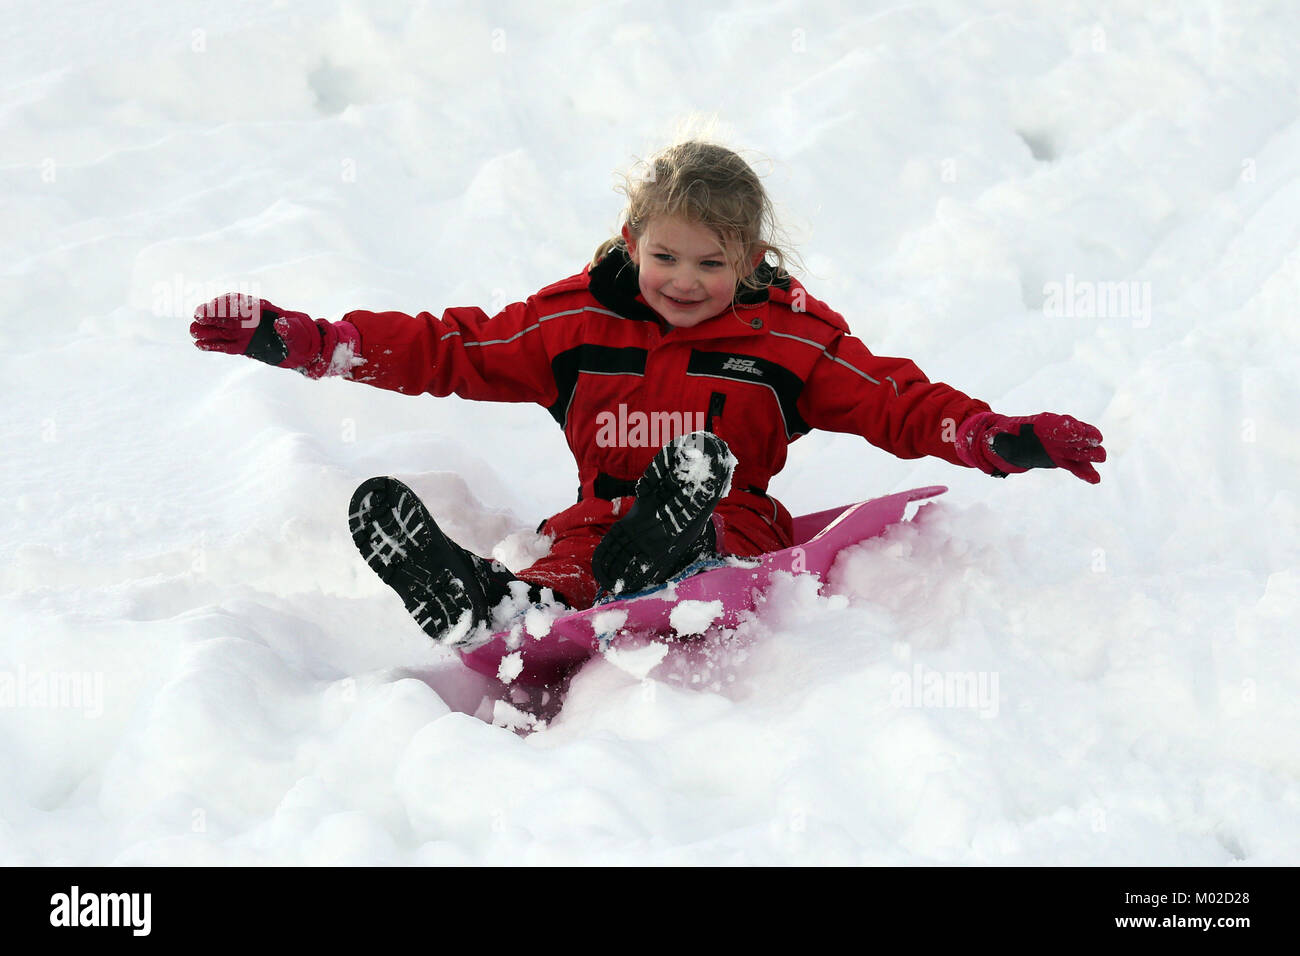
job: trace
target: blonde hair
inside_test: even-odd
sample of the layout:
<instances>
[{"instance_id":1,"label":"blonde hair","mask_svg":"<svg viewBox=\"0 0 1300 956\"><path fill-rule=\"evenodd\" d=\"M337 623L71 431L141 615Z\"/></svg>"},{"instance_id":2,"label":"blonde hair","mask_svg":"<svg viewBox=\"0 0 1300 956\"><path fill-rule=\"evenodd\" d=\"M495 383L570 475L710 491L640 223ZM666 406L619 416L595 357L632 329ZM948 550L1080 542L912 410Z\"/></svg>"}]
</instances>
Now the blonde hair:
<instances>
[{"instance_id":1,"label":"blonde hair","mask_svg":"<svg viewBox=\"0 0 1300 956\"><path fill-rule=\"evenodd\" d=\"M791 255L774 244L778 228L773 206L758 176L744 159L726 147L693 138L667 147L625 175L619 189L629 200L622 219L631 234L639 239L649 221L660 216L676 217L705 226L717 234L745 289L761 291L784 274ZM618 248L626 252L626 243L621 234L606 240L598 247L592 261L593 266ZM771 268L758 270L750 266L755 256L761 255Z\"/></svg>"}]
</instances>

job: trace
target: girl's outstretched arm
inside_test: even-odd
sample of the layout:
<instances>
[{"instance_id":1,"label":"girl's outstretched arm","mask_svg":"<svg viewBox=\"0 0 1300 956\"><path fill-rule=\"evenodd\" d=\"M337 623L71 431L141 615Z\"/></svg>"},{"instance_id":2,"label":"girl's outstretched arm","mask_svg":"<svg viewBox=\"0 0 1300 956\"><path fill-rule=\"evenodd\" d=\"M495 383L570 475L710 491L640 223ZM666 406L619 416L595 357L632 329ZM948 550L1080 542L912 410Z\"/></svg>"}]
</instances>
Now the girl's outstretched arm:
<instances>
[{"instance_id":1,"label":"girl's outstretched arm","mask_svg":"<svg viewBox=\"0 0 1300 956\"><path fill-rule=\"evenodd\" d=\"M557 393L548 345L550 319L581 321L581 315L573 312L538 317L533 299L509 305L493 317L477 308L449 308L440 318L428 313L352 311L336 322L314 320L306 314L283 309L263 299L229 293L197 308L191 330L196 346L203 350L239 354L279 367L295 369L312 378L338 374L363 383L408 394L458 395L475 400L553 403Z\"/></svg>"},{"instance_id":2,"label":"girl's outstretched arm","mask_svg":"<svg viewBox=\"0 0 1300 956\"><path fill-rule=\"evenodd\" d=\"M991 411L988 405L942 382L932 382L911 359L875 355L856 337L841 334L825 346L822 358L816 363L806 383L798 408L811 427L860 435L879 448L905 459L934 456L959 465L966 464L956 452L955 439L960 424L976 414Z\"/></svg>"},{"instance_id":3,"label":"girl's outstretched arm","mask_svg":"<svg viewBox=\"0 0 1300 956\"><path fill-rule=\"evenodd\" d=\"M534 297L526 301L512 303L492 317L477 307L449 308L440 317L426 311L413 315L395 311L375 312L360 310L347 313L343 319L359 330L365 364L354 370L353 379L373 386L411 394L427 392L437 396L456 394L469 400L552 403L557 395L550 344L558 324L582 320L582 315L538 316Z\"/></svg>"},{"instance_id":4,"label":"girl's outstretched arm","mask_svg":"<svg viewBox=\"0 0 1300 956\"><path fill-rule=\"evenodd\" d=\"M800 411L811 426L862 435L871 443L903 459L931 455L999 477L1032 469L1061 467L1090 484L1101 480L1093 465L1107 458L1099 429L1073 418L1049 413L1012 418L993 413L988 405L940 382L931 382L911 360L873 355L859 339L845 334L830 345L812 373L800 402Z\"/></svg>"}]
</instances>

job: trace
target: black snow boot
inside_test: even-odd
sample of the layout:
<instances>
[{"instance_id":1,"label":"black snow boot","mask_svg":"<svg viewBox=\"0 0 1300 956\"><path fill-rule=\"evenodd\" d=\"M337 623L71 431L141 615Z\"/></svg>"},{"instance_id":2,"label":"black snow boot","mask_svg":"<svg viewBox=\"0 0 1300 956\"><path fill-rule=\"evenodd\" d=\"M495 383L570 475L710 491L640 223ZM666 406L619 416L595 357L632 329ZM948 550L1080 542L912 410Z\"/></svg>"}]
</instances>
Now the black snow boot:
<instances>
[{"instance_id":1,"label":"black snow boot","mask_svg":"<svg viewBox=\"0 0 1300 956\"><path fill-rule=\"evenodd\" d=\"M357 548L372 570L401 597L410 615L433 640L450 646L469 647L483 642L490 636L493 612L507 598L522 607L542 600L541 588L519 580L500 563L468 552L443 534L418 496L402 482L392 477L374 477L362 483L353 494L349 510L349 529Z\"/></svg>"},{"instance_id":2,"label":"black snow boot","mask_svg":"<svg viewBox=\"0 0 1300 956\"><path fill-rule=\"evenodd\" d=\"M710 432L699 431L673 439L656 455L636 485L636 499L629 512L614 525L597 546L592 561L593 573L603 592L610 594L632 593L664 582L699 559L716 556L716 544L711 517L716 506L729 489L735 459L724 441Z\"/></svg>"}]
</instances>

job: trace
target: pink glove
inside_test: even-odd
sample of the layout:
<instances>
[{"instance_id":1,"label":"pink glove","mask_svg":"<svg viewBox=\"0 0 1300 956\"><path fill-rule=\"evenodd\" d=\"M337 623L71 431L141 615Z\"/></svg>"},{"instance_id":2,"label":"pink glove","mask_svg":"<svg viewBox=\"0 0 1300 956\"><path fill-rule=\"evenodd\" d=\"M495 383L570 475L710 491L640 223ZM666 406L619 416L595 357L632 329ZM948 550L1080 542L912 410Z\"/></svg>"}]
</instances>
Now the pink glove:
<instances>
[{"instance_id":1,"label":"pink glove","mask_svg":"<svg viewBox=\"0 0 1300 956\"><path fill-rule=\"evenodd\" d=\"M345 321L331 323L323 320L313 320L304 313L283 310L266 300L231 292L198 307L190 331L197 347L204 350L241 354L278 367L295 369L312 378L349 373L353 360L360 352L360 335L355 326Z\"/></svg>"},{"instance_id":2,"label":"pink glove","mask_svg":"<svg viewBox=\"0 0 1300 956\"><path fill-rule=\"evenodd\" d=\"M1068 416L1049 413L1020 417L1008 417L984 411L971 417L959 426L956 439L956 453L962 461L991 475L1001 477L1035 468L1061 467L1083 480L1094 484L1100 482L1100 476L1091 463L1107 460L1100 431L1093 426Z\"/></svg>"}]
</instances>

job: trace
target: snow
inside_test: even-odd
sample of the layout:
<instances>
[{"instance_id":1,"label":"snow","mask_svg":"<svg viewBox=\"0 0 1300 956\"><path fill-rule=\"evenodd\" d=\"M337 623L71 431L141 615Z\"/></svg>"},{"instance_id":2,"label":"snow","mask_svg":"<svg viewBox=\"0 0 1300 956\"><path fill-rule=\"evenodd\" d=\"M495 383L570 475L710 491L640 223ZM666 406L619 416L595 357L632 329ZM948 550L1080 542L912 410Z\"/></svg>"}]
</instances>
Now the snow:
<instances>
[{"instance_id":1,"label":"snow","mask_svg":"<svg viewBox=\"0 0 1300 956\"><path fill-rule=\"evenodd\" d=\"M696 600L682 600L674 606L669 615L669 621L675 633L680 636L702 634L723 612L723 604L721 600L706 601Z\"/></svg>"},{"instance_id":2,"label":"snow","mask_svg":"<svg viewBox=\"0 0 1300 956\"><path fill-rule=\"evenodd\" d=\"M664 659L668 654L670 649L668 643L652 642L641 647L633 648L608 648L604 653L604 659L620 670L639 680L644 680Z\"/></svg>"},{"instance_id":3,"label":"snow","mask_svg":"<svg viewBox=\"0 0 1300 956\"><path fill-rule=\"evenodd\" d=\"M503 656L499 665L497 676L502 683L509 684L522 672L523 666L522 652L517 651Z\"/></svg>"},{"instance_id":4,"label":"snow","mask_svg":"<svg viewBox=\"0 0 1300 956\"><path fill-rule=\"evenodd\" d=\"M622 628L626 622L628 615L627 610L615 609L599 611L592 616L592 626L595 633L599 635L612 635Z\"/></svg>"},{"instance_id":5,"label":"snow","mask_svg":"<svg viewBox=\"0 0 1300 956\"><path fill-rule=\"evenodd\" d=\"M0 11L8 46L0 66L1 378L5 383L0 584L0 861L7 864L480 863L1293 864L1300 862L1299 621L1300 193L1300 12L1286 2L1152 8L1142 4L744 5L418 5L298 0L223 5L65 2ZM662 144L689 110L712 110L764 175L805 266L802 277L878 354L901 355L1007 414L1065 412L1101 427L1110 457L1095 488L1058 471L993 479L934 460L900 461L850 436L817 433L799 441L771 490L796 514L930 483L952 488L907 525L841 556L824 596L807 577L780 578L757 615L727 641L673 650L648 671L597 658L578 674L557 717L530 725L522 703L431 644L355 551L345 525L351 490L373 474L406 480L456 541L517 568L545 549L536 522L571 503L577 480L559 431L541 408L398 396L335 379L318 381L191 346L189 310L216 292L245 291L325 319L352 309L498 308L576 270L618 223L613 171Z\"/></svg>"},{"instance_id":6,"label":"snow","mask_svg":"<svg viewBox=\"0 0 1300 956\"><path fill-rule=\"evenodd\" d=\"M356 368L365 364L365 360L355 354L351 343L338 343L331 354L327 375L336 375L349 374Z\"/></svg>"},{"instance_id":7,"label":"snow","mask_svg":"<svg viewBox=\"0 0 1300 956\"><path fill-rule=\"evenodd\" d=\"M705 437L706 432L694 432L683 437L672 463L673 477L692 500L704 494L712 494L717 486L716 470L719 463L725 470L725 479L717 492L719 500L731 492L731 481L737 461L734 455L729 452L716 461L708 455L701 439Z\"/></svg>"}]
</instances>

